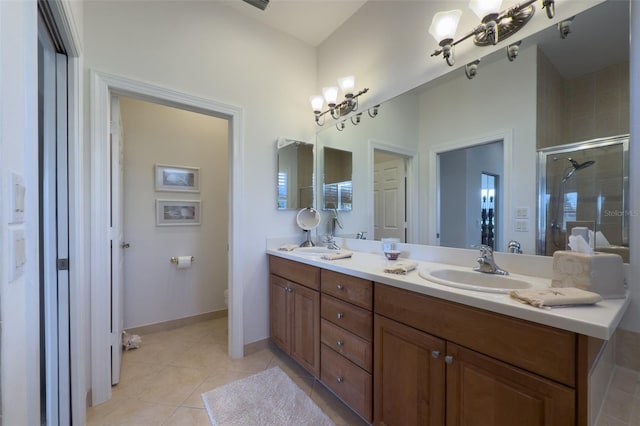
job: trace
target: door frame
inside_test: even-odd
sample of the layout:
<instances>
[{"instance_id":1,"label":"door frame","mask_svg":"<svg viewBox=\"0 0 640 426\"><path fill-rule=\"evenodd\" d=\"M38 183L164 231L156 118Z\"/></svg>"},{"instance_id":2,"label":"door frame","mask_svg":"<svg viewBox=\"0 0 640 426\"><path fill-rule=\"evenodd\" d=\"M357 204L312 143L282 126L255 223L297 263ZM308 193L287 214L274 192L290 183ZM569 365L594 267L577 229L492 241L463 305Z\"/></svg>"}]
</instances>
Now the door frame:
<instances>
[{"instance_id":1,"label":"door frame","mask_svg":"<svg viewBox=\"0 0 640 426\"><path fill-rule=\"evenodd\" d=\"M502 220L497 233L504 239L509 234L508 230L512 223L511 188L510 184L512 172L514 129L502 129L494 132L454 141L428 148L428 181L433 183L428 186L427 203L428 219L427 244L440 246L440 239L438 235L440 231L440 181L439 154L446 152L494 142L503 141L503 155L502 198L501 202L502 208Z\"/></svg>"},{"instance_id":2,"label":"door frame","mask_svg":"<svg viewBox=\"0 0 640 426\"><path fill-rule=\"evenodd\" d=\"M241 174L244 169L243 146L243 110L239 107L192 95L155 85L91 69L90 77L91 157L91 210L92 214L91 237L91 370L92 405L98 404L111 398L110 349L110 305L104 301L110 300L110 283L111 263L109 253L110 232L109 219L109 191L104 190L109 186L110 176L109 158L110 100L112 94L126 96L227 119L229 123L229 242L228 261L229 317L229 357L234 358L243 357L243 273L240 261L242 250L240 241L241 223L234 218L240 218L244 203Z\"/></svg>"},{"instance_id":3,"label":"door frame","mask_svg":"<svg viewBox=\"0 0 640 426\"><path fill-rule=\"evenodd\" d=\"M406 214L407 218L406 225L408 228L406 243L419 243L418 222L419 215L418 211L419 201L418 184L417 180L419 175L417 168L417 162L415 161L418 156L418 152L406 148L393 145L373 139L368 139L368 164L370 165L368 173L368 195L369 193L368 208L369 213L368 222L368 232L369 238L373 238L374 234L375 219L374 214L375 207L374 202L374 156L376 150L383 151L396 155L406 158Z\"/></svg>"}]
</instances>

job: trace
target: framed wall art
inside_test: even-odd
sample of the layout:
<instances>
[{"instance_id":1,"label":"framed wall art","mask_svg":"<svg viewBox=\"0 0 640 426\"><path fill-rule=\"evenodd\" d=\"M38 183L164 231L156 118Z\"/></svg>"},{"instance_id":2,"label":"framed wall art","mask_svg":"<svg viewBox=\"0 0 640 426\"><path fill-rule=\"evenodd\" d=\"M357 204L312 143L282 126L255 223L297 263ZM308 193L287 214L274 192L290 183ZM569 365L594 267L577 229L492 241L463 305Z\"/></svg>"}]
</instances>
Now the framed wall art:
<instances>
[{"instance_id":1,"label":"framed wall art","mask_svg":"<svg viewBox=\"0 0 640 426\"><path fill-rule=\"evenodd\" d=\"M163 226L188 225L201 225L201 204L200 200L178 200L156 199L156 226Z\"/></svg>"},{"instance_id":2,"label":"framed wall art","mask_svg":"<svg viewBox=\"0 0 640 426\"><path fill-rule=\"evenodd\" d=\"M155 164L155 191L200 192L200 168Z\"/></svg>"}]
</instances>

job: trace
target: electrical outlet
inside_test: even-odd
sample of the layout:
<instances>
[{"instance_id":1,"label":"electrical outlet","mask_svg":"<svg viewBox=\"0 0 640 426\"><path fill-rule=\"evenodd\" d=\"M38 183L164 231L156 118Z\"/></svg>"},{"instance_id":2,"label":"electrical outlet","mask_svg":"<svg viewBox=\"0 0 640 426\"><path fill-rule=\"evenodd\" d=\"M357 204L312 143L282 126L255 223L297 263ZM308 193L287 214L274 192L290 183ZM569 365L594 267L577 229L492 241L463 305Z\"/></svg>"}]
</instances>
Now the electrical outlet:
<instances>
[{"instance_id":1,"label":"electrical outlet","mask_svg":"<svg viewBox=\"0 0 640 426\"><path fill-rule=\"evenodd\" d=\"M515 232L528 232L528 220L518 219L516 220L515 221Z\"/></svg>"}]
</instances>

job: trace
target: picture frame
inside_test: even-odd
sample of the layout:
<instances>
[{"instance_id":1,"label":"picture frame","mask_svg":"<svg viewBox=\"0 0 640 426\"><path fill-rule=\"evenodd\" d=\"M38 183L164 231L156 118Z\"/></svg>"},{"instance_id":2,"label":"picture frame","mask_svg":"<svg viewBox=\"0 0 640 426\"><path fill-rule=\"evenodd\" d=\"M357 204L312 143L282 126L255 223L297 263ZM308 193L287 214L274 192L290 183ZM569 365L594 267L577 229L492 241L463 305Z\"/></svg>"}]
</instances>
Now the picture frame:
<instances>
[{"instance_id":1,"label":"picture frame","mask_svg":"<svg viewBox=\"0 0 640 426\"><path fill-rule=\"evenodd\" d=\"M201 200L180 200L156 199L156 226L196 226L201 225Z\"/></svg>"},{"instance_id":2,"label":"picture frame","mask_svg":"<svg viewBox=\"0 0 640 426\"><path fill-rule=\"evenodd\" d=\"M155 164L155 191L187 192L195 193L200 192L200 169L196 167L178 166L162 164Z\"/></svg>"}]
</instances>

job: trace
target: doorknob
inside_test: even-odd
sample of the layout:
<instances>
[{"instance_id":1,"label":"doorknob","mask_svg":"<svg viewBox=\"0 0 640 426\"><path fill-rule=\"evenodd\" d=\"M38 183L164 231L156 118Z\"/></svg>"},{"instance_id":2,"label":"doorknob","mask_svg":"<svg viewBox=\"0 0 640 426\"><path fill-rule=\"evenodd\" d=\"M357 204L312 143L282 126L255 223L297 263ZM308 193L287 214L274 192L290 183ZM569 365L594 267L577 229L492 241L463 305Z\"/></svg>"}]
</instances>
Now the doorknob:
<instances>
[{"instance_id":1,"label":"doorknob","mask_svg":"<svg viewBox=\"0 0 640 426\"><path fill-rule=\"evenodd\" d=\"M121 246L121 248L126 249L126 248L130 248L130 244L128 243L122 243Z\"/></svg>"}]
</instances>

